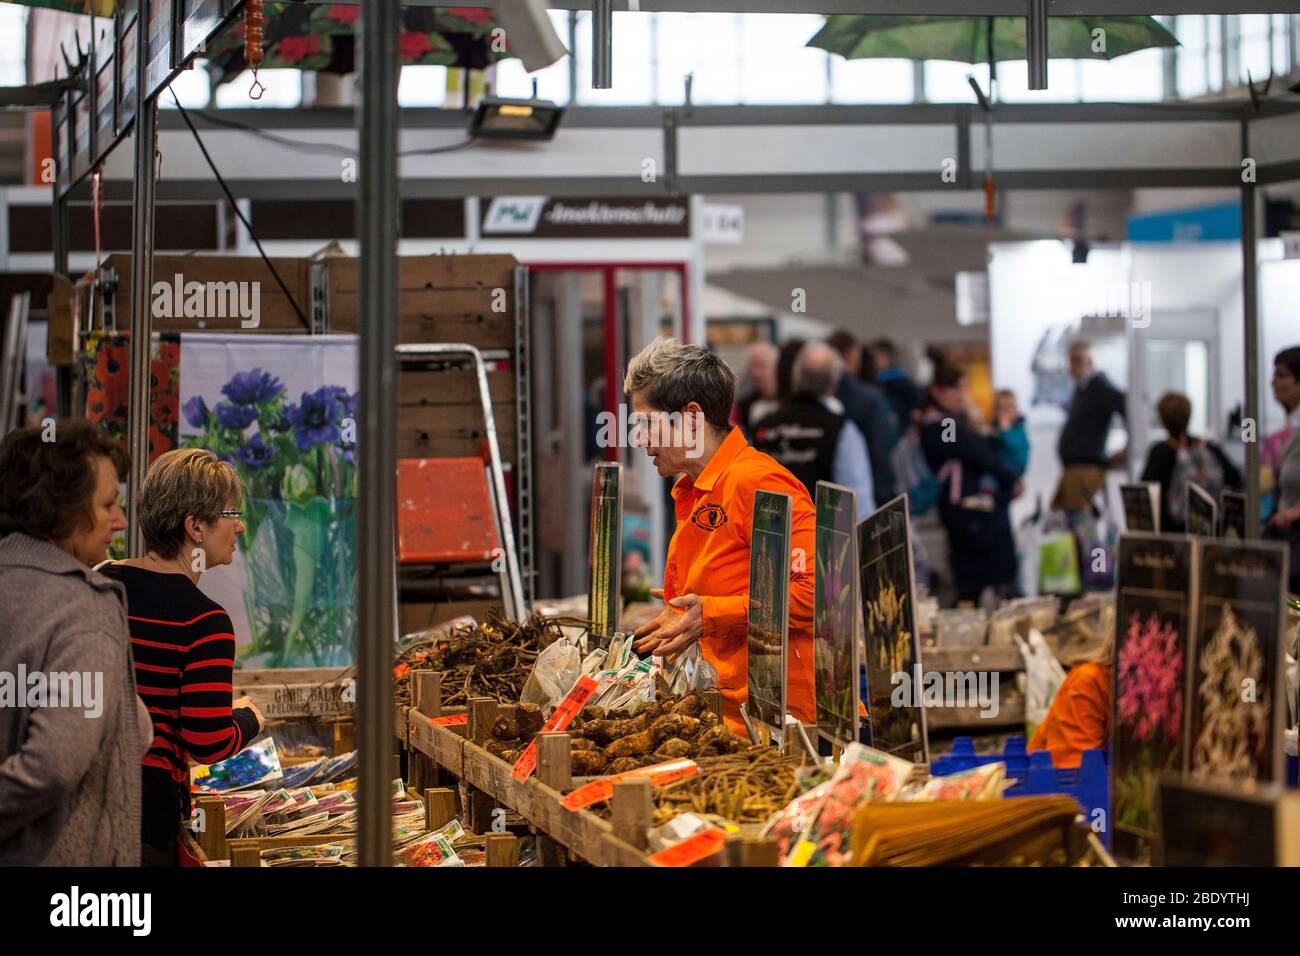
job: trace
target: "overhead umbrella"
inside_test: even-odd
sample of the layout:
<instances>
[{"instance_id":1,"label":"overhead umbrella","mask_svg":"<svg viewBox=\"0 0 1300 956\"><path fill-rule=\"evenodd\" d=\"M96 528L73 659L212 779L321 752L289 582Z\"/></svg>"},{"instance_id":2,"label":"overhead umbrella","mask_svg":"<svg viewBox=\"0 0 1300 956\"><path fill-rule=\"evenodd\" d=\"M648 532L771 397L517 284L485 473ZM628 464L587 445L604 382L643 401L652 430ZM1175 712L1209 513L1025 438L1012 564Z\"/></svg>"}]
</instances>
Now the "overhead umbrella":
<instances>
[{"instance_id":1,"label":"overhead umbrella","mask_svg":"<svg viewBox=\"0 0 1300 956\"><path fill-rule=\"evenodd\" d=\"M990 65L990 100L996 99L996 63L1029 59L1027 18L1012 17L906 16L884 15L833 15L806 44L850 59L895 58L914 60L943 60ZM1120 17L1048 17L1046 54L1049 59L1109 59L1146 49L1179 46L1178 40L1152 16ZM990 222L996 217L990 106L976 87L985 111L987 168L984 183L986 220Z\"/></svg>"},{"instance_id":2,"label":"overhead umbrella","mask_svg":"<svg viewBox=\"0 0 1300 956\"><path fill-rule=\"evenodd\" d=\"M308 4L269 2L265 4L263 54L259 69L287 68L344 74L356 71L356 29L361 8L355 4ZM499 31L486 8L404 7L398 43L399 58L403 65L438 65L481 70L496 61L513 57L503 31ZM225 82L242 73L249 65L245 58L245 23L235 23L209 44L205 55L218 71L218 82Z\"/></svg>"},{"instance_id":3,"label":"overhead umbrella","mask_svg":"<svg viewBox=\"0 0 1300 956\"><path fill-rule=\"evenodd\" d=\"M1027 20L1018 17L902 16L880 15L836 15L828 17L822 29L806 44L848 58L898 58L914 60L948 60L974 64L1027 59ZM1104 17L1052 17L1048 19L1047 56L1054 59L1109 59L1146 49L1179 46L1177 39L1152 16Z\"/></svg>"}]
</instances>

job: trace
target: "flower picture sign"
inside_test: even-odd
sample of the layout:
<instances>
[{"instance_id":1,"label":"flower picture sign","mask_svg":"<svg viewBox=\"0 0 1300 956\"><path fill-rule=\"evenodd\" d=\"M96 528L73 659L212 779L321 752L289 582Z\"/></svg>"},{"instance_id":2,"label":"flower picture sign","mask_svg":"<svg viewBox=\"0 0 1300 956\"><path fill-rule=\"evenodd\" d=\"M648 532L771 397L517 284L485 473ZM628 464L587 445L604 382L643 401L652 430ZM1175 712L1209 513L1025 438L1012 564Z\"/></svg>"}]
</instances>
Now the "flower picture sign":
<instances>
[{"instance_id":1,"label":"flower picture sign","mask_svg":"<svg viewBox=\"0 0 1300 956\"><path fill-rule=\"evenodd\" d=\"M356 346L353 336L259 336L254 342L245 337L196 334L181 337L181 445L209 448L234 467L244 484L243 521L246 528L232 569L215 569L201 578L200 587L231 613L236 633L237 667L314 667L346 665L353 661L356 630L355 496Z\"/></svg>"},{"instance_id":2,"label":"flower picture sign","mask_svg":"<svg viewBox=\"0 0 1300 956\"><path fill-rule=\"evenodd\" d=\"M1160 774L1181 772L1186 754L1185 706L1188 655L1193 632L1193 599L1197 552L1190 536L1135 533L1122 535L1119 546L1115 641L1112 655L1111 802L1114 846L1118 854L1134 861L1143 858L1156 834L1155 795Z\"/></svg>"}]
</instances>

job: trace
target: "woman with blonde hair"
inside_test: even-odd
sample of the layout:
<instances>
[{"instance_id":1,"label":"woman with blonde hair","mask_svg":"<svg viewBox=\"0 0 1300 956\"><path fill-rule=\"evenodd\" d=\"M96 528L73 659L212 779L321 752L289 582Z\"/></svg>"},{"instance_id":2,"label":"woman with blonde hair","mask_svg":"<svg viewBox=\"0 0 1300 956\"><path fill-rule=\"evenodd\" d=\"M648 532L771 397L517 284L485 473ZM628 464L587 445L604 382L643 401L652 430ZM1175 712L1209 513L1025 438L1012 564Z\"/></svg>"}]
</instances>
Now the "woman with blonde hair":
<instances>
[{"instance_id":1,"label":"woman with blonde hair","mask_svg":"<svg viewBox=\"0 0 1300 956\"><path fill-rule=\"evenodd\" d=\"M242 484L231 466L206 449L178 449L159 456L149 470L139 495L139 519L146 548L146 556L104 565L101 573L125 586L137 687L154 721L154 742L143 760L142 829L144 866L176 866L178 829L189 816L188 760L209 764L237 754L263 730L266 721L248 697L232 701L235 640L230 615L196 586L204 570L232 562L242 525Z\"/></svg>"}]
</instances>

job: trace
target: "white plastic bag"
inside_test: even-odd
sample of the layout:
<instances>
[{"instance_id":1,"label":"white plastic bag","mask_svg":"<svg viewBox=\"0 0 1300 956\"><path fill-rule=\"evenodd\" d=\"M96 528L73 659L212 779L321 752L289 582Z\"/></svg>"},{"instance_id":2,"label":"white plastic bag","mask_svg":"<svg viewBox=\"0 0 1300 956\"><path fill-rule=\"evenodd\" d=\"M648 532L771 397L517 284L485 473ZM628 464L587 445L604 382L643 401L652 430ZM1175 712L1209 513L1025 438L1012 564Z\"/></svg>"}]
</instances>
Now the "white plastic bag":
<instances>
[{"instance_id":1,"label":"white plastic bag","mask_svg":"<svg viewBox=\"0 0 1300 956\"><path fill-rule=\"evenodd\" d=\"M1024 660L1026 739L1031 740L1038 727L1047 715L1057 691L1066 676L1064 670L1038 629L1029 629L1028 642L1016 635L1012 635Z\"/></svg>"},{"instance_id":2,"label":"white plastic bag","mask_svg":"<svg viewBox=\"0 0 1300 956\"><path fill-rule=\"evenodd\" d=\"M578 648L566 640L557 640L542 651L539 655L521 693L521 702L537 704L545 712L552 710L576 684L582 672L582 658Z\"/></svg>"}]
</instances>

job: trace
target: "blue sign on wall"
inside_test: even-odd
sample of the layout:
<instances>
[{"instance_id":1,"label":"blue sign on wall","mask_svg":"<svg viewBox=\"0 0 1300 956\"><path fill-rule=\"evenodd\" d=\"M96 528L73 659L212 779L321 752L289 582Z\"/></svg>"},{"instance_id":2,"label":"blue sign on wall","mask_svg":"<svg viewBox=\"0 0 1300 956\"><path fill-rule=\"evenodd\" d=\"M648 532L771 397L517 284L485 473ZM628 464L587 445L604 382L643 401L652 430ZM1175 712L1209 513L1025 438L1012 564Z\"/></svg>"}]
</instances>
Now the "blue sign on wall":
<instances>
[{"instance_id":1,"label":"blue sign on wall","mask_svg":"<svg viewBox=\"0 0 1300 956\"><path fill-rule=\"evenodd\" d=\"M1234 201L1216 205L1129 216L1127 223L1127 239L1133 242L1196 242L1237 241L1241 240L1240 203Z\"/></svg>"}]
</instances>

